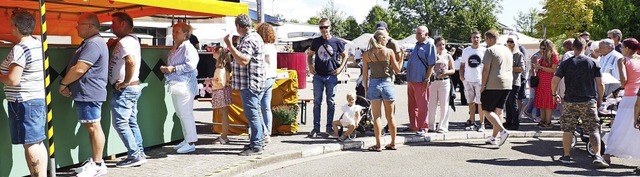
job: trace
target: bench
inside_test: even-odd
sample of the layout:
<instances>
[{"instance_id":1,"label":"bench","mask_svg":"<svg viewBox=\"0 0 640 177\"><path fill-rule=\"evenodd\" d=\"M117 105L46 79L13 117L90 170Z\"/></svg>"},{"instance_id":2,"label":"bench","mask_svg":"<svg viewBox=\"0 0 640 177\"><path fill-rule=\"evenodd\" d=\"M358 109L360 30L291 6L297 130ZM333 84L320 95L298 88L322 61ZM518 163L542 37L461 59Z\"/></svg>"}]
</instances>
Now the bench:
<instances>
[{"instance_id":1,"label":"bench","mask_svg":"<svg viewBox=\"0 0 640 177\"><path fill-rule=\"evenodd\" d=\"M300 108L301 118L301 124L306 125L307 111L306 112L307 104L312 101L313 101L313 98L299 98L298 100L298 104Z\"/></svg>"}]
</instances>

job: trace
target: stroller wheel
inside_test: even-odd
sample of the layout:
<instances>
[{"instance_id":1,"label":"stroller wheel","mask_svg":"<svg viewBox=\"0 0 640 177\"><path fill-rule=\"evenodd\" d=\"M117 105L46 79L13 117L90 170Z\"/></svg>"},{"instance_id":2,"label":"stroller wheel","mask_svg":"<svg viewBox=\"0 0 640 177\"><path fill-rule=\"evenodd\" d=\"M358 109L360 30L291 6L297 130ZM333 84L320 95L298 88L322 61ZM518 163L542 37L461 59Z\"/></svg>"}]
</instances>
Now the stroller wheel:
<instances>
[{"instance_id":1,"label":"stroller wheel","mask_svg":"<svg viewBox=\"0 0 640 177\"><path fill-rule=\"evenodd\" d=\"M572 139L571 145L571 149L574 149L576 145L578 140L578 136L574 135Z\"/></svg>"},{"instance_id":2,"label":"stroller wheel","mask_svg":"<svg viewBox=\"0 0 640 177\"><path fill-rule=\"evenodd\" d=\"M591 143L592 145L591 141L588 141L586 147L587 150L590 156L593 157L597 155L595 151L592 148ZM600 151L599 155L601 155L605 153L605 147L606 149L604 141L600 141Z\"/></svg>"}]
</instances>

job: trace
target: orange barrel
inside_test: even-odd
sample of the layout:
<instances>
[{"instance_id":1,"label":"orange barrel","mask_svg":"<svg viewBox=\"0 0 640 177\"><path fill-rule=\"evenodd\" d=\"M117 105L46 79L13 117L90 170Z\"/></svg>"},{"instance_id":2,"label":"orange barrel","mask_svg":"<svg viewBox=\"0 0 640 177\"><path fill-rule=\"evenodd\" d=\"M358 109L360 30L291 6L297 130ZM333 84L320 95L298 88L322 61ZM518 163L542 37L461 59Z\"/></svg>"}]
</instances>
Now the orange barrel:
<instances>
[{"instance_id":1,"label":"orange barrel","mask_svg":"<svg viewBox=\"0 0 640 177\"><path fill-rule=\"evenodd\" d=\"M278 53L277 56L277 68L286 68L289 70L294 70L297 72L298 78L298 89L302 89L306 88L306 78L307 66L306 57L307 57L306 53L302 52L295 52L291 53Z\"/></svg>"}]
</instances>

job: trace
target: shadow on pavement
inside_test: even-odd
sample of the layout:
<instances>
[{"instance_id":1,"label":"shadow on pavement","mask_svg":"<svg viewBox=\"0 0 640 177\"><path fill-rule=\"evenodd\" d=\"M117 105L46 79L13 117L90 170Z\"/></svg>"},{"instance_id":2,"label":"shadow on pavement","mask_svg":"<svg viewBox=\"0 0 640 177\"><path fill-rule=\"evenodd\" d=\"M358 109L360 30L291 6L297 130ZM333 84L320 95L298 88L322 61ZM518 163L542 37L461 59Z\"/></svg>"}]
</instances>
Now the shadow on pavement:
<instances>
[{"instance_id":1,"label":"shadow on pavement","mask_svg":"<svg viewBox=\"0 0 640 177\"><path fill-rule=\"evenodd\" d=\"M495 150L499 149L497 146L493 145L485 145L484 142L482 144L469 142L426 142L422 143L409 143L404 145L411 146L420 146L439 147L470 147L482 149L486 149Z\"/></svg>"}]
</instances>

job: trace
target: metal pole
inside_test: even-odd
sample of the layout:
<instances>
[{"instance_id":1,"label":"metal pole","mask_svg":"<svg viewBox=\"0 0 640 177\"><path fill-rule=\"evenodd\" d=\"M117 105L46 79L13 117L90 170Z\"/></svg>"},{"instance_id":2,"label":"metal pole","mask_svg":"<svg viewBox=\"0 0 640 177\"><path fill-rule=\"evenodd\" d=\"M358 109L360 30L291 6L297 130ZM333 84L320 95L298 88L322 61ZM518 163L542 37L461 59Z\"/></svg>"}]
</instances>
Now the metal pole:
<instances>
[{"instance_id":1,"label":"metal pole","mask_svg":"<svg viewBox=\"0 0 640 177\"><path fill-rule=\"evenodd\" d=\"M262 0L256 0L257 4L257 16L258 20L257 21L261 23L263 23L265 21L264 18L264 13Z\"/></svg>"},{"instance_id":2,"label":"metal pole","mask_svg":"<svg viewBox=\"0 0 640 177\"><path fill-rule=\"evenodd\" d=\"M55 153L54 136L53 121L52 123L53 118L52 114L51 103L50 81L48 48L47 33L46 13L45 0L39 0L40 9L41 31L42 47L43 47L44 67L45 71L44 75L45 81L44 83L45 87L45 97L47 113L46 115L47 121L47 136L48 140L49 166L49 176L56 176L56 168Z\"/></svg>"}]
</instances>

